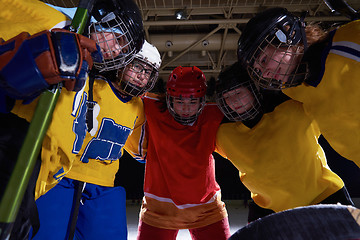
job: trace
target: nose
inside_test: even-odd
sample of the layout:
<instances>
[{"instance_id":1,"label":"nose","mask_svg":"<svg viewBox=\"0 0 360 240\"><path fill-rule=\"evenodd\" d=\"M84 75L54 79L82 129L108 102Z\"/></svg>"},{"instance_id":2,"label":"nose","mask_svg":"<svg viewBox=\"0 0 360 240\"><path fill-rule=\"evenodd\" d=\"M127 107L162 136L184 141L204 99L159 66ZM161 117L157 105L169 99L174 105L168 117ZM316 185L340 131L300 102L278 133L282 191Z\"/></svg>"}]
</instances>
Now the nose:
<instances>
[{"instance_id":1,"label":"nose","mask_svg":"<svg viewBox=\"0 0 360 240\"><path fill-rule=\"evenodd\" d=\"M269 62L265 69L265 70L262 75L265 78L273 78L277 80L280 80L280 74L282 70L282 64L280 62L272 61L273 62Z\"/></svg>"},{"instance_id":2,"label":"nose","mask_svg":"<svg viewBox=\"0 0 360 240\"><path fill-rule=\"evenodd\" d=\"M185 104L182 106L182 112L185 113L189 111L189 106Z\"/></svg>"},{"instance_id":3,"label":"nose","mask_svg":"<svg viewBox=\"0 0 360 240\"><path fill-rule=\"evenodd\" d=\"M189 115L191 111L191 106L190 106L186 104L184 104L181 109L181 113L184 115Z\"/></svg>"},{"instance_id":4,"label":"nose","mask_svg":"<svg viewBox=\"0 0 360 240\"><path fill-rule=\"evenodd\" d=\"M141 70L137 73L137 77L140 78L144 78L145 72L143 68L142 70Z\"/></svg>"},{"instance_id":5,"label":"nose","mask_svg":"<svg viewBox=\"0 0 360 240\"><path fill-rule=\"evenodd\" d=\"M241 108L244 104L243 101L245 101L241 98L237 98L233 101L233 105L237 110L237 108Z\"/></svg>"},{"instance_id":6,"label":"nose","mask_svg":"<svg viewBox=\"0 0 360 240\"><path fill-rule=\"evenodd\" d=\"M273 71L268 68L263 72L262 76L265 78L272 78L274 74Z\"/></svg>"},{"instance_id":7,"label":"nose","mask_svg":"<svg viewBox=\"0 0 360 240\"><path fill-rule=\"evenodd\" d=\"M143 69L139 72L138 72L136 76L138 77L136 78L142 81L144 81L146 78L146 74L145 69Z\"/></svg>"}]
</instances>

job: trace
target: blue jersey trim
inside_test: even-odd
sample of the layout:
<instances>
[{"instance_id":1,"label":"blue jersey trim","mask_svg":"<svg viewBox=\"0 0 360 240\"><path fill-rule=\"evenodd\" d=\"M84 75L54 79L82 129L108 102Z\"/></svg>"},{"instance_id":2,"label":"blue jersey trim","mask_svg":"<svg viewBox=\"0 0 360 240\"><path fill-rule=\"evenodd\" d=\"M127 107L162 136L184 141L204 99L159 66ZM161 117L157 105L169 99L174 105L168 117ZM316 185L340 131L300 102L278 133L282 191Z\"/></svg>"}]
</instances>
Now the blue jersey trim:
<instances>
[{"instance_id":1,"label":"blue jersey trim","mask_svg":"<svg viewBox=\"0 0 360 240\"><path fill-rule=\"evenodd\" d=\"M110 86L112 90L119 100L123 102L124 103L125 103L129 102L132 98L132 96L126 96L125 98L119 94L118 90L113 86L110 80L106 79L106 80Z\"/></svg>"}]
</instances>

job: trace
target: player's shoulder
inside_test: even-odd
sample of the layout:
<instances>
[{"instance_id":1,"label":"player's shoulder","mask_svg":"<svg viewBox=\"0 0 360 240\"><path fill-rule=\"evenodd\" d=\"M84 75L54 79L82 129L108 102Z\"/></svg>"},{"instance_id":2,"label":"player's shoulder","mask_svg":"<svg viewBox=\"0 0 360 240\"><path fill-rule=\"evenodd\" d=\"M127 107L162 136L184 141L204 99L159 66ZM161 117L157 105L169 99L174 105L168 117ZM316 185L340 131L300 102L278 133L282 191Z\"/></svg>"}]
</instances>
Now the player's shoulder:
<instances>
[{"instance_id":1,"label":"player's shoulder","mask_svg":"<svg viewBox=\"0 0 360 240\"><path fill-rule=\"evenodd\" d=\"M149 92L147 93L143 96L144 103L146 104L147 102L151 102L159 104L165 104L166 102L166 96L167 95L163 94L152 93Z\"/></svg>"},{"instance_id":2,"label":"player's shoulder","mask_svg":"<svg viewBox=\"0 0 360 240\"><path fill-rule=\"evenodd\" d=\"M360 41L356 34L354 34L360 27L360 20L355 20L357 21L352 21L343 25L341 25L336 31L333 40L333 42L337 42L334 44L344 44L341 42L353 42L357 44L360 44ZM352 48L356 47L356 45L345 45L348 47Z\"/></svg>"},{"instance_id":3,"label":"player's shoulder","mask_svg":"<svg viewBox=\"0 0 360 240\"><path fill-rule=\"evenodd\" d=\"M204 110L207 109L207 111L214 111L219 112L220 110L216 103L214 102L206 102L205 105Z\"/></svg>"},{"instance_id":4,"label":"player's shoulder","mask_svg":"<svg viewBox=\"0 0 360 240\"><path fill-rule=\"evenodd\" d=\"M213 109L213 107L217 107L217 104L214 102L207 102L206 101L205 106L211 106Z\"/></svg>"},{"instance_id":5,"label":"player's shoulder","mask_svg":"<svg viewBox=\"0 0 360 240\"><path fill-rule=\"evenodd\" d=\"M204 115L208 116L207 117L207 118L222 119L224 116L220 109L219 108L216 103L212 102L206 102L203 111Z\"/></svg>"},{"instance_id":6,"label":"player's shoulder","mask_svg":"<svg viewBox=\"0 0 360 240\"><path fill-rule=\"evenodd\" d=\"M148 99L157 101L160 100L160 95L155 93L148 92L148 94L147 92L144 96L143 94L143 99Z\"/></svg>"}]
</instances>

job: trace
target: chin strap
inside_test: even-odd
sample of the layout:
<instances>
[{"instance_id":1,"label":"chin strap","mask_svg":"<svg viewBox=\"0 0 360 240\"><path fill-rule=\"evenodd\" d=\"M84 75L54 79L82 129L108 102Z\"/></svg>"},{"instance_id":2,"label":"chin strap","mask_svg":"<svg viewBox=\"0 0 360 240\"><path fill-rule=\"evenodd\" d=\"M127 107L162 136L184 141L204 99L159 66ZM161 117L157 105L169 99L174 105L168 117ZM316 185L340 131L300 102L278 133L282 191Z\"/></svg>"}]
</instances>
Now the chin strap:
<instances>
[{"instance_id":1,"label":"chin strap","mask_svg":"<svg viewBox=\"0 0 360 240\"><path fill-rule=\"evenodd\" d=\"M89 133L93 128L93 111L94 107L96 104L97 103L93 101L93 86L95 78L96 73L95 75L94 71L91 71L89 75L89 88L88 95L87 108L86 118L87 130Z\"/></svg>"}]
</instances>

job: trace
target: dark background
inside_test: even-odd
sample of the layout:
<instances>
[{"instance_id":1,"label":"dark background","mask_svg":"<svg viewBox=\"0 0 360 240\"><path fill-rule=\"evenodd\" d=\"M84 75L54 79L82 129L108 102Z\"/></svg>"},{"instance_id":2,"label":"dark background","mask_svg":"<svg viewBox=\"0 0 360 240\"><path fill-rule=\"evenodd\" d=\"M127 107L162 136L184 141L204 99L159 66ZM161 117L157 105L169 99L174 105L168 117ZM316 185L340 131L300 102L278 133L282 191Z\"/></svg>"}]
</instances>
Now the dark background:
<instances>
[{"instance_id":1,"label":"dark background","mask_svg":"<svg viewBox=\"0 0 360 240\"><path fill-rule=\"evenodd\" d=\"M329 167L342 178L352 198L360 198L360 170L358 166L353 162L348 160L340 155L335 151L331 147L327 141L321 136L319 139L319 143L323 148L325 152L328 162Z\"/></svg>"},{"instance_id":2,"label":"dark background","mask_svg":"<svg viewBox=\"0 0 360 240\"><path fill-rule=\"evenodd\" d=\"M214 153L216 169L216 178L222 190L222 196L224 200L245 199L243 200L250 199L250 194L249 192L240 181L237 169L228 160L223 158L219 154ZM127 194L127 199L136 201L141 199L143 196L143 183L145 164L140 163L133 159L126 151L120 161L120 168L116 178L115 184L123 186L126 190ZM334 151L323 137L320 137L319 142L325 151L330 168L342 178L352 198L360 198L360 170L355 163L342 157Z\"/></svg>"}]
</instances>

